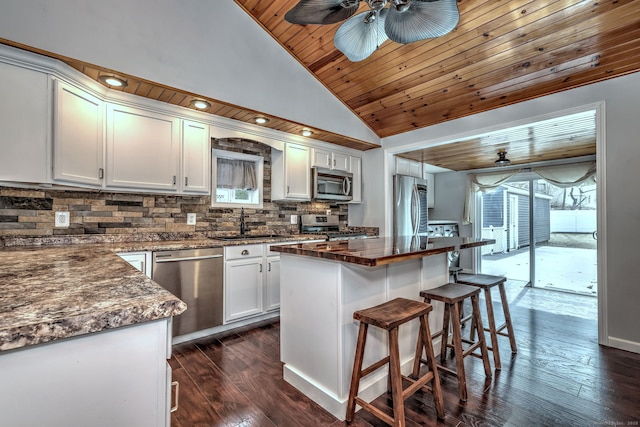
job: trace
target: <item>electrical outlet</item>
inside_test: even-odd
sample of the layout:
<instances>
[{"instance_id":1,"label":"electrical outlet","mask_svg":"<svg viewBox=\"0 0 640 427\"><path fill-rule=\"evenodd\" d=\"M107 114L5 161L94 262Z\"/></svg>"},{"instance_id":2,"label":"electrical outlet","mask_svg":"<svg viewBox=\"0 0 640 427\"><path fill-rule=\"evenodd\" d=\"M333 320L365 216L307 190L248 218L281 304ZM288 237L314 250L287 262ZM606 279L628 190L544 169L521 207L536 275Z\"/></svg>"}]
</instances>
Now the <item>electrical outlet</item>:
<instances>
[{"instance_id":1,"label":"electrical outlet","mask_svg":"<svg viewBox=\"0 0 640 427\"><path fill-rule=\"evenodd\" d=\"M55 227L69 227L70 225L70 213L68 212L56 212L55 215Z\"/></svg>"},{"instance_id":2,"label":"electrical outlet","mask_svg":"<svg viewBox=\"0 0 640 427\"><path fill-rule=\"evenodd\" d=\"M196 225L196 213L187 213L187 225Z\"/></svg>"},{"instance_id":3,"label":"electrical outlet","mask_svg":"<svg viewBox=\"0 0 640 427\"><path fill-rule=\"evenodd\" d=\"M298 220L298 215L292 214L294 215L291 215L290 219L290 223L293 224L297 224Z\"/></svg>"},{"instance_id":4,"label":"electrical outlet","mask_svg":"<svg viewBox=\"0 0 640 427\"><path fill-rule=\"evenodd\" d=\"M326 215L331 215L331 209L327 209L326 211Z\"/></svg>"}]
</instances>

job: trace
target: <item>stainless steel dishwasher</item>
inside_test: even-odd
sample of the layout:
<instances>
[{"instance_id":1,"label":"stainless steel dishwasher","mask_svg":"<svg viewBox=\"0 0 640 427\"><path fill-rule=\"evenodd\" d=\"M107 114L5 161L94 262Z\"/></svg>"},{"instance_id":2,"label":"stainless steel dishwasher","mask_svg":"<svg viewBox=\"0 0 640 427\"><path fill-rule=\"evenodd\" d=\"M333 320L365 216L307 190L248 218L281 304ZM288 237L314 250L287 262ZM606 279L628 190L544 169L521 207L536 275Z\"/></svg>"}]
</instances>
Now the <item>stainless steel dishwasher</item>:
<instances>
[{"instance_id":1,"label":"stainless steel dishwasher","mask_svg":"<svg viewBox=\"0 0 640 427\"><path fill-rule=\"evenodd\" d=\"M186 303L188 308L183 314L173 319L173 336L177 336L223 324L223 248L205 248L197 249L153 252L153 264L152 279Z\"/></svg>"}]
</instances>

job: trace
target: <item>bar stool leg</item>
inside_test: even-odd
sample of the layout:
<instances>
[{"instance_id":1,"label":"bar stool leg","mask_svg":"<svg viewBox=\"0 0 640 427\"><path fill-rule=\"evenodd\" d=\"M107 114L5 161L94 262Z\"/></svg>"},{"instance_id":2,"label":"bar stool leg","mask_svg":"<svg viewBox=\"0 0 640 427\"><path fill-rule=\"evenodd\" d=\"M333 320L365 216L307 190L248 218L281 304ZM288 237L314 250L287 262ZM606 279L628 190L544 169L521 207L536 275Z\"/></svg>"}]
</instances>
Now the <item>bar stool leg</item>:
<instances>
[{"instance_id":1,"label":"bar stool leg","mask_svg":"<svg viewBox=\"0 0 640 427\"><path fill-rule=\"evenodd\" d=\"M440 358L441 364L444 364L446 360L447 348L449 333L449 328L451 319L451 315L450 311L451 309L450 304L444 303L444 310L442 330L441 341L441 347ZM459 317L458 320L459 323Z\"/></svg>"},{"instance_id":2,"label":"bar stool leg","mask_svg":"<svg viewBox=\"0 0 640 427\"><path fill-rule=\"evenodd\" d=\"M456 372L458 380L459 397L461 401L467 401L466 377L464 364L461 332L460 323L460 313L458 304L451 304L453 311L451 316L453 341L456 363Z\"/></svg>"},{"instance_id":3,"label":"bar stool leg","mask_svg":"<svg viewBox=\"0 0 640 427\"><path fill-rule=\"evenodd\" d=\"M504 287L504 283L499 283L499 289L505 320L506 325L512 353L517 353L517 347L515 337L515 335L512 324L509 307L507 299L506 292Z\"/></svg>"},{"instance_id":4,"label":"bar stool leg","mask_svg":"<svg viewBox=\"0 0 640 427\"><path fill-rule=\"evenodd\" d=\"M484 290L487 315L491 340L491 346L487 348L492 351L496 371L497 370L501 370L501 363L499 351L498 336L497 336L495 320L493 308L492 299L490 288L485 288ZM480 334L481 329L478 329Z\"/></svg>"},{"instance_id":5,"label":"bar stool leg","mask_svg":"<svg viewBox=\"0 0 640 427\"><path fill-rule=\"evenodd\" d=\"M486 377L492 377L492 375L485 335L481 317L480 312L479 304L477 295L473 295L471 298L472 305L473 315L476 320L477 329L478 335L478 340L480 343L481 354L483 362Z\"/></svg>"},{"instance_id":6,"label":"bar stool leg","mask_svg":"<svg viewBox=\"0 0 640 427\"><path fill-rule=\"evenodd\" d=\"M433 351L433 345L431 335L429 331L427 316L420 316L420 336L426 337L424 340L420 339L423 344L427 362L429 368L433 374L433 379L431 383L432 393L433 394L437 417L442 420L445 416L443 397L437 366ZM419 352L422 353L422 348ZM419 365L419 357L418 360L418 367Z\"/></svg>"},{"instance_id":7,"label":"bar stool leg","mask_svg":"<svg viewBox=\"0 0 640 427\"><path fill-rule=\"evenodd\" d=\"M390 357L389 367L391 380L391 386L393 402L394 427L405 427L404 402L402 384L402 378L400 370L399 345L398 340L398 328L392 328L388 333Z\"/></svg>"},{"instance_id":8,"label":"bar stool leg","mask_svg":"<svg viewBox=\"0 0 640 427\"><path fill-rule=\"evenodd\" d=\"M364 351L367 336L368 324L361 322L360 323L354 360L354 366L353 368L347 407L345 419L348 423L352 421L355 413L355 399L358 394L360 380L362 372L362 368Z\"/></svg>"}]
</instances>

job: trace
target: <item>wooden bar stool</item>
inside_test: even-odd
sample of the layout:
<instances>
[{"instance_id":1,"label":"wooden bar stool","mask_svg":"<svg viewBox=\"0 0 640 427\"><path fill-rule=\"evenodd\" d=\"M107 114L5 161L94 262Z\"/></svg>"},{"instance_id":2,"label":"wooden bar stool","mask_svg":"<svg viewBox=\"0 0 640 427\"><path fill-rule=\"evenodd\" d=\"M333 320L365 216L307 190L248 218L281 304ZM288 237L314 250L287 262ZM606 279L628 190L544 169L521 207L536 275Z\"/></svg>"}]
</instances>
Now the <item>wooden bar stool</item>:
<instances>
[{"instance_id":1,"label":"wooden bar stool","mask_svg":"<svg viewBox=\"0 0 640 427\"><path fill-rule=\"evenodd\" d=\"M443 397L431 341L427 317L433 306L428 304L403 298L397 298L380 305L354 312L353 318L360 322L351 383L345 420L351 422L354 416L356 403L369 412L390 425L405 427L404 400L431 381L430 390L433 394L437 417L442 420L444 416ZM415 379L401 375L398 336L398 330L399 326L416 318L420 318L420 334L429 338L423 344L426 355L426 364L430 367L429 371L419 378ZM361 378L367 376L385 365L389 365L389 372L388 391L392 392L393 406L393 418L374 406L358 397L359 386ZM362 369L367 333L369 324L388 331L388 337L389 355L368 367ZM403 390L402 385L403 379L413 383Z\"/></svg>"},{"instance_id":2,"label":"wooden bar stool","mask_svg":"<svg viewBox=\"0 0 640 427\"><path fill-rule=\"evenodd\" d=\"M440 364L436 366L442 370L456 376L458 380L459 397L461 401L467 401L467 391L464 358L471 355L482 359L486 376L490 378L492 376L487 347L484 334L479 333L483 329L478 300L480 289L476 287L461 284L449 283L440 287L419 292L427 304L434 300L444 302L443 328L430 338L442 337L440 357ZM462 337L461 324L474 318L472 329L476 328L478 332L478 339L474 341ZM418 372L421 359L424 335L420 333L413 370L414 375ZM456 361L456 371L444 366L448 348L452 348L454 352ZM461 319L460 313L462 305L467 298L471 298L472 312L468 317ZM451 324L452 343L448 344L449 330ZM468 344L467 348L463 348L463 343ZM480 354L474 352L479 348Z\"/></svg>"},{"instance_id":3,"label":"wooden bar stool","mask_svg":"<svg viewBox=\"0 0 640 427\"><path fill-rule=\"evenodd\" d=\"M483 328L490 333L491 341L491 346L487 348L492 351L494 360L495 368L500 371L501 365L498 342L498 334L509 338L512 353L517 353L517 347L505 290L504 285L507 277L482 274L458 274L458 283L465 284L478 287L484 290L485 299L488 321L488 328ZM496 326L491 293L491 288L498 285L500 294L502 307L505 321L502 325ZM475 330L472 328L470 334L470 340L474 339ZM502 331L507 328L507 333Z\"/></svg>"}]
</instances>

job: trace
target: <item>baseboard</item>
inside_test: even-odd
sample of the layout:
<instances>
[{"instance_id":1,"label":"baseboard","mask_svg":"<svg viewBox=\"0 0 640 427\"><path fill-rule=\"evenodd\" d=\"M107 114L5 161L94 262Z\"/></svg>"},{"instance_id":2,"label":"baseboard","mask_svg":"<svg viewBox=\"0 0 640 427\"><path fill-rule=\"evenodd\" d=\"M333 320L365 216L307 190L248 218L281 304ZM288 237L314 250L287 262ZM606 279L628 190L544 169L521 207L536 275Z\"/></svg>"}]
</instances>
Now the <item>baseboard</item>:
<instances>
[{"instance_id":1,"label":"baseboard","mask_svg":"<svg viewBox=\"0 0 640 427\"><path fill-rule=\"evenodd\" d=\"M238 328L252 324L279 317L279 310L273 312L254 317L253 317L206 329L179 336L173 337L172 342L173 345L178 344L212 335Z\"/></svg>"},{"instance_id":2,"label":"baseboard","mask_svg":"<svg viewBox=\"0 0 640 427\"><path fill-rule=\"evenodd\" d=\"M608 337L608 345L611 347L640 354L640 342L636 342L622 339L613 337Z\"/></svg>"}]
</instances>

